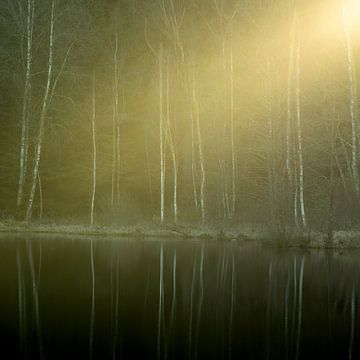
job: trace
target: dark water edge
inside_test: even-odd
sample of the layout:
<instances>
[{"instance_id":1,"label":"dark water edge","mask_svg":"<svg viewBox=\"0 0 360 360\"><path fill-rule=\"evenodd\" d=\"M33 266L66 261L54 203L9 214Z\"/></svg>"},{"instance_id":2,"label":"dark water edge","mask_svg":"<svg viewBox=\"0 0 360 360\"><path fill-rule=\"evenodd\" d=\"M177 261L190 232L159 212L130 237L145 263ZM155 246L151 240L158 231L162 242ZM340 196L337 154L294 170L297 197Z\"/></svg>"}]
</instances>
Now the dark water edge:
<instances>
[{"instance_id":1,"label":"dark water edge","mask_svg":"<svg viewBox=\"0 0 360 360\"><path fill-rule=\"evenodd\" d=\"M36 236L7 236L0 239L0 308L1 354L13 359L83 359L233 359L355 359L360 357L359 333L360 317L359 285L360 273L360 252L356 250L340 253L334 251L265 248L252 243L244 244L203 241L159 241L145 241L77 238ZM93 261L91 261L91 243L93 247Z\"/></svg>"}]
</instances>

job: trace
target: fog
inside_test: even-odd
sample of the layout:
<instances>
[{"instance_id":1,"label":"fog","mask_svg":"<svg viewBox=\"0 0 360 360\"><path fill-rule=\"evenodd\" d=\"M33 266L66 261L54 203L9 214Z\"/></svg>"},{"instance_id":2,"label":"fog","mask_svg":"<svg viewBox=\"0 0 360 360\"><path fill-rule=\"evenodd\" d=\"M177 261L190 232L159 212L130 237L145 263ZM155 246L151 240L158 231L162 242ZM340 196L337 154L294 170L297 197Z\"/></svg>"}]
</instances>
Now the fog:
<instances>
[{"instance_id":1,"label":"fog","mask_svg":"<svg viewBox=\"0 0 360 360\"><path fill-rule=\"evenodd\" d=\"M248 225L265 227L278 232L288 229L332 231L355 228L359 222L359 119L357 90L360 26L360 8L356 1L259 1L201 0L107 1L65 1L25 0L15 3L3 0L0 5L0 94L1 124L0 147L0 209L2 218L31 221L127 225L142 223L191 224L197 226L209 224L221 227Z\"/></svg>"}]
</instances>

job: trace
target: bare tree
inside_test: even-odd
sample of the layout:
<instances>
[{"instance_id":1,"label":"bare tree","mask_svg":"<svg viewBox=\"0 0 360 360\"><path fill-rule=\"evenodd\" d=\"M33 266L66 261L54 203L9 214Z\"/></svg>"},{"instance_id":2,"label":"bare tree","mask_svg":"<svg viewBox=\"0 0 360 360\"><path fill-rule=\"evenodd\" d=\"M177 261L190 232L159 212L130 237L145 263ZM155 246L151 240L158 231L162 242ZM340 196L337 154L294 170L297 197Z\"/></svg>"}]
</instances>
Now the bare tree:
<instances>
[{"instance_id":1,"label":"bare tree","mask_svg":"<svg viewBox=\"0 0 360 360\"><path fill-rule=\"evenodd\" d=\"M52 100L59 80L63 72L70 52L75 42L70 43L65 55L59 71L56 77L53 76L54 56L54 36L55 14L55 6L56 0L52 0L51 5L50 23L49 42L48 58L47 73L47 77L44 94L41 107L40 116L38 127L38 133L36 138L34 163L32 172L30 193L27 205L25 219L28 222L31 218L34 199L38 182L39 171L45 128L45 124L49 108ZM42 197L41 202L42 204Z\"/></svg>"},{"instance_id":2,"label":"bare tree","mask_svg":"<svg viewBox=\"0 0 360 360\"><path fill-rule=\"evenodd\" d=\"M179 62L179 58L182 64L184 60L184 53L183 44L180 31L185 13L185 8L180 5L177 9L175 0L160 0L160 7L164 26L160 27L162 32L169 39L175 54L175 62L177 66ZM175 143L175 139L172 128L170 113L170 84L169 80L170 76L170 51L169 48L167 52L166 81L166 116L167 120L166 125L166 136L170 149L173 167L173 209L174 223L177 223L178 217L178 206L177 202L178 182L177 155Z\"/></svg>"},{"instance_id":3,"label":"bare tree","mask_svg":"<svg viewBox=\"0 0 360 360\"><path fill-rule=\"evenodd\" d=\"M306 219L304 199L304 176L303 153L303 147L302 143L303 141L302 136L301 123L300 100L300 35L298 30L297 42L296 57L296 104L296 114L297 136L297 146L298 162L299 190L298 188L299 193L300 209L302 225L303 229L307 227L307 223Z\"/></svg>"},{"instance_id":4,"label":"bare tree","mask_svg":"<svg viewBox=\"0 0 360 360\"><path fill-rule=\"evenodd\" d=\"M164 141L164 126L163 103L163 45L161 42L159 49L158 57L159 73L159 129L160 151L160 219L162 223L164 222L165 212L165 164Z\"/></svg>"},{"instance_id":5,"label":"bare tree","mask_svg":"<svg viewBox=\"0 0 360 360\"><path fill-rule=\"evenodd\" d=\"M177 156L173 138L171 126L171 121L170 98L170 53L167 54L166 61L166 138L169 145L172 159L173 167L173 209L174 223L177 223L178 217L178 206L177 202L178 182Z\"/></svg>"},{"instance_id":6,"label":"bare tree","mask_svg":"<svg viewBox=\"0 0 360 360\"><path fill-rule=\"evenodd\" d=\"M96 135L96 105L95 82L95 72L93 73L92 86L92 135L93 157L92 180L92 187L91 208L90 221L90 225L93 226L94 222L94 209L96 190L96 180L97 166L97 162Z\"/></svg>"},{"instance_id":7,"label":"bare tree","mask_svg":"<svg viewBox=\"0 0 360 360\"><path fill-rule=\"evenodd\" d=\"M356 82L354 74L355 71L352 46L349 19L349 12L350 10L346 8L345 1L343 4L342 15L343 27L345 36L346 44L347 60L347 64L349 87L349 108L351 123L351 168L353 184L356 196L360 195L359 171L358 168L358 120L356 114L356 101L357 95Z\"/></svg>"},{"instance_id":8,"label":"bare tree","mask_svg":"<svg viewBox=\"0 0 360 360\"><path fill-rule=\"evenodd\" d=\"M226 137L228 126L230 133L230 150L231 154L230 167L230 181L228 179L228 164L225 152L222 157L218 162L222 181L222 200L224 212L224 217L231 221L235 214L237 201L236 196L236 181L237 172L235 147L234 126L234 67L233 56L232 33L233 21L237 13L238 7L238 1L235 2L230 12L226 11L226 1L222 0L213 0L210 5L214 10L217 23L214 27L203 13L198 4L194 0L194 5L203 20L214 37L221 42L222 56L225 79L226 85L229 90L229 124L224 120L223 133L224 141ZM226 147L225 141L222 147ZM227 50L227 41L229 45ZM232 185L228 185L229 181Z\"/></svg>"},{"instance_id":9,"label":"bare tree","mask_svg":"<svg viewBox=\"0 0 360 360\"><path fill-rule=\"evenodd\" d=\"M26 68L24 90L22 111L21 128L20 162L19 169L20 167L18 185L17 204L18 208L22 203L24 187L27 169L29 140L29 122L31 103L32 72L33 42L34 12L35 4L35 0L27 0L26 29Z\"/></svg>"},{"instance_id":10,"label":"bare tree","mask_svg":"<svg viewBox=\"0 0 360 360\"><path fill-rule=\"evenodd\" d=\"M204 162L204 154L203 147L202 134L200 122L200 112L199 107L196 81L195 66L195 61L193 58L192 71L192 98L193 104L192 104L194 111L193 111L195 123L197 139L198 151L199 162L200 168L200 204L202 223L204 223L206 214L205 196L205 192L206 174Z\"/></svg>"},{"instance_id":11,"label":"bare tree","mask_svg":"<svg viewBox=\"0 0 360 360\"><path fill-rule=\"evenodd\" d=\"M154 55L158 63L159 89L159 139L160 161L160 220L162 224L165 219L165 157L166 133L165 123L164 118L164 79L163 81L164 73L164 53L163 44L161 41L159 45L159 50L155 50L152 45L151 45L147 36L147 21L145 18L145 39L148 47Z\"/></svg>"},{"instance_id":12,"label":"bare tree","mask_svg":"<svg viewBox=\"0 0 360 360\"><path fill-rule=\"evenodd\" d=\"M115 35L115 44L113 58L114 56L114 82L113 89L114 103L112 131L113 132L112 147L112 170L111 193L111 205L113 209L115 201L115 199L118 204L120 200L120 174L121 152L121 147L120 149L121 141L121 117L119 111L120 106L119 102L120 96L119 81L119 77L124 61L124 54L123 49L121 49L123 53L119 57L119 47L118 34L116 30ZM122 91L122 107L124 107L124 91Z\"/></svg>"},{"instance_id":13,"label":"bare tree","mask_svg":"<svg viewBox=\"0 0 360 360\"><path fill-rule=\"evenodd\" d=\"M112 155L112 171L111 194L111 205L113 209L114 203L116 180L116 170L119 159L119 150L117 145L119 141L119 134L118 127L119 129L118 122L119 122L118 111L119 94L118 89L118 68L117 64L118 60L118 35L116 31L115 38L114 61L114 105L113 122L113 126L112 130L113 134Z\"/></svg>"},{"instance_id":14,"label":"bare tree","mask_svg":"<svg viewBox=\"0 0 360 360\"><path fill-rule=\"evenodd\" d=\"M44 127L48 109L49 105L49 100L51 100L51 94L50 94L53 75L53 59L54 37L55 8L55 0L52 0L51 5L50 27L49 44L49 55L48 59L47 80L42 105L40 116L39 128L38 133L36 144L36 148L34 165L33 170L31 188L27 207L26 216L26 221L29 221L31 217L32 208L35 195L36 187L38 179L38 175L41 155L42 146L44 134Z\"/></svg>"},{"instance_id":15,"label":"bare tree","mask_svg":"<svg viewBox=\"0 0 360 360\"><path fill-rule=\"evenodd\" d=\"M287 107L286 130L286 156L285 165L287 177L287 202L289 215L291 212L291 201L292 197L293 173L291 156L292 150L292 139L291 135L292 125L292 87L293 83L294 61L295 32L296 20L296 13L294 13L290 32L289 57L288 71L287 88ZM297 216L295 215L295 221L297 220ZM294 208L296 209L296 205Z\"/></svg>"},{"instance_id":16,"label":"bare tree","mask_svg":"<svg viewBox=\"0 0 360 360\"><path fill-rule=\"evenodd\" d=\"M232 200L231 205L230 220L232 220L234 216L236 209L236 156L235 152L234 129L234 80L233 57L233 48L231 43L230 52L230 127L231 149L231 157L232 185L231 189L232 193Z\"/></svg>"}]
</instances>

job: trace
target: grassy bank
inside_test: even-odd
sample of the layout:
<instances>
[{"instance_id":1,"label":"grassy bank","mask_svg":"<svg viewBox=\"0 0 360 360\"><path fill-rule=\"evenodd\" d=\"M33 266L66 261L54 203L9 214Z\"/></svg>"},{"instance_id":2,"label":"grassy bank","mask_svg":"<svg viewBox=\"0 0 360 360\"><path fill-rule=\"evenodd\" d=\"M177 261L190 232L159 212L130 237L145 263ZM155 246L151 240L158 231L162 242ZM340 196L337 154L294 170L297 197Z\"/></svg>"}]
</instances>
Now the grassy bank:
<instances>
[{"instance_id":1,"label":"grassy bank","mask_svg":"<svg viewBox=\"0 0 360 360\"><path fill-rule=\"evenodd\" d=\"M350 249L355 249L360 248L360 231L347 231L343 230L334 232L332 240L330 242L326 233L311 231L305 233L299 232L294 232L283 235L270 233L264 230L259 229L257 230L245 228L236 230L231 230L217 229L209 227L196 227L154 224L145 224L134 226L93 226L85 225L29 223L4 220L0 222L0 234L47 234L110 237L141 239L169 238L178 239L201 239L217 241L232 242L238 242L257 241L261 243L265 246L307 248Z\"/></svg>"},{"instance_id":2,"label":"grassy bank","mask_svg":"<svg viewBox=\"0 0 360 360\"><path fill-rule=\"evenodd\" d=\"M336 250L347 249L360 249L360 231L348 230L341 230L337 231L334 231L331 239L327 233L317 231L299 232L295 231L286 235L264 234L261 239L264 245L268 246L301 248L314 249L332 249Z\"/></svg>"},{"instance_id":3,"label":"grassy bank","mask_svg":"<svg viewBox=\"0 0 360 360\"><path fill-rule=\"evenodd\" d=\"M203 239L223 241L243 241L256 240L256 237L246 234L203 227L199 228L195 228L182 226L166 225L154 225L122 226L118 227L112 226L67 225L55 224L50 224L30 223L10 221L0 221L0 233L5 234L13 233L36 234L54 234L73 235L96 236L107 237L105 236L118 237L123 237L139 239L146 238L160 238L195 239Z\"/></svg>"}]
</instances>

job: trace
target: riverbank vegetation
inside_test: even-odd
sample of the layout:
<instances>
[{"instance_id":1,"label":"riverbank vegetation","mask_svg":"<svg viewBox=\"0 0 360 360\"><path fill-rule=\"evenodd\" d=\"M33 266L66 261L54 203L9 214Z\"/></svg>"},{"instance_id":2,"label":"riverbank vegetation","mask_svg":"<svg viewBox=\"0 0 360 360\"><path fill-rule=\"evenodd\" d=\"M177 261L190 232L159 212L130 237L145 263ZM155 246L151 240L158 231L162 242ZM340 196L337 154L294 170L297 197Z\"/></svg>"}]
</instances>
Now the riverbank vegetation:
<instances>
[{"instance_id":1,"label":"riverbank vegetation","mask_svg":"<svg viewBox=\"0 0 360 360\"><path fill-rule=\"evenodd\" d=\"M86 239L93 237L116 239L144 240L149 241L155 240L192 241L203 241L230 242L242 245L249 243L258 243L264 246L287 247L314 249L324 249L343 250L360 249L360 231L334 231L333 237L330 242L327 234L316 231L302 232L296 232L292 231L286 234L270 233L267 228L261 229L255 229L250 226L241 226L240 228L224 229L217 229L209 226L199 227L180 226L155 224L143 224L131 226L113 227L109 226L69 225L32 223L8 221L2 221L0 224L0 237L15 234L33 236L58 236L83 237Z\"/></svg>"}]
</instances>

